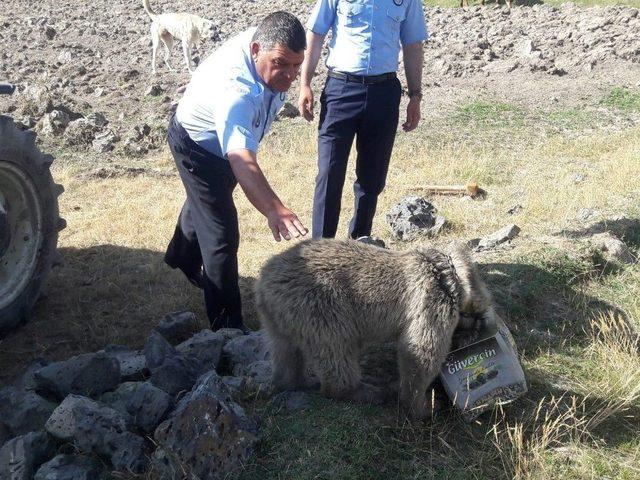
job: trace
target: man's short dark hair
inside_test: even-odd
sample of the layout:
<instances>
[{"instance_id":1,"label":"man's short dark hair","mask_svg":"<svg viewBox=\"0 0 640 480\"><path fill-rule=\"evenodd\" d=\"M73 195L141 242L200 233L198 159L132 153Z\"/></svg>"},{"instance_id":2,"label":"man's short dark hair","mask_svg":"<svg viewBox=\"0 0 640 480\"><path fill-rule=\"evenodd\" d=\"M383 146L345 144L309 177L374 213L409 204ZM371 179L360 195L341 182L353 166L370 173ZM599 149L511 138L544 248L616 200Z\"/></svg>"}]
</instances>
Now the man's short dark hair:
<instances>
[{"instance_id":1,"label":"man's short dark hair","mask_svg":"<svg viewBox=\"0 0 640 480\"><path fill-rule=\"evenodd\" d=\"M278 44L287 48L295 52L300 52L306 48L306 42L305 29L297 18L290 13L283 11L278 11L270 14L262 20L254 34L252 40L259 43L264 50L270 50Z\"/></svg>"}]
</instances>

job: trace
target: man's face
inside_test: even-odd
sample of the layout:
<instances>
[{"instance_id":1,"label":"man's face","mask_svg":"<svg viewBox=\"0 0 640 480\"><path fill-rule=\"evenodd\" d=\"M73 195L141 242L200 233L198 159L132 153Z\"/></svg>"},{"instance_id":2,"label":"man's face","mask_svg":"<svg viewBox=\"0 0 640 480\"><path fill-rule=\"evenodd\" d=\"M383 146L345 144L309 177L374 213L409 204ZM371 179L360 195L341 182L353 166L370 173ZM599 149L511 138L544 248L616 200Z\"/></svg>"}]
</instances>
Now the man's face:
<instances>
[{"instance_id":1,"label":"man's face","mask_svg":"<svg viewBox=\"0 0 640 480\"><path fill-rule=\"evenodd\" d=\"M284 46L277 44L270 50L263 50L258 42L252 42L251 47L251 51L256 67L256 69L263 81L271 90L278 92L286 92L299 73L300 67L304 59L304 51L296 52Z\"/></svg>"}]
</instances>

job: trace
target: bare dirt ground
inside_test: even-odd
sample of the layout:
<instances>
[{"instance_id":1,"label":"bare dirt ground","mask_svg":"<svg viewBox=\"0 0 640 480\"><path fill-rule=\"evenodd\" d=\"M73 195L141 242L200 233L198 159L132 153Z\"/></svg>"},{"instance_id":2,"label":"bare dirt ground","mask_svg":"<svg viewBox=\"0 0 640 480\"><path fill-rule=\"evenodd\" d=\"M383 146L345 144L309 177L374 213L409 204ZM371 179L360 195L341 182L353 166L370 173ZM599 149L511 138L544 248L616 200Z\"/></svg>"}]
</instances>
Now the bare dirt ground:
<instances>
[{"instance_id":1,"label":"bare dirt ground","mask_svg":"<svg viewBox=\"0 0 640 480\"><path fill-rule=\"evenodd\" d=\"M177 99L176 88L189 79L176 46L171 60L177 72L170 72L162 64L156 77L150 74L151 51L148 30L150 21L138 0L46 2L29 2L6 0L0 7L0 38L7 47L0 54L0 72L20 87L20 93L10 100L0 100L0 111L8 111L28 126L44 132L43 143L74 145L76 151L90 146L95 137L115 136L113 154L105 155L103 151L95 161L104 163L115 155L138 156L164 145L163 133L172 103ZM463 101L485 96L531 109L572 108L597 101L613 86L637 87L640 82L640 51L635 36L640 28L638 9L626 7L582 8L567 4L559 7L542 5L515 8L511 11L501 6L473 7L466 9L427 8L425 12L432 37L426 46L424 77L426 116L445 116ZM256 23L264 14L277 9L288 9L304 20L313 5L301 0L290 2L280 0L235 2L216 0L210 2L157 0L151 4L157 12L183 10L214 19L220 27L216 39L206 43L200 52L201 57L233 34ZM63 110L73 119L96 114L105 116L85 135L57 136L40 117L50 110ZM320 86L324 78L322 66L315 85ZM92 157L93 149L87 148L82 158Z\"/></svg>"}]
</instances>

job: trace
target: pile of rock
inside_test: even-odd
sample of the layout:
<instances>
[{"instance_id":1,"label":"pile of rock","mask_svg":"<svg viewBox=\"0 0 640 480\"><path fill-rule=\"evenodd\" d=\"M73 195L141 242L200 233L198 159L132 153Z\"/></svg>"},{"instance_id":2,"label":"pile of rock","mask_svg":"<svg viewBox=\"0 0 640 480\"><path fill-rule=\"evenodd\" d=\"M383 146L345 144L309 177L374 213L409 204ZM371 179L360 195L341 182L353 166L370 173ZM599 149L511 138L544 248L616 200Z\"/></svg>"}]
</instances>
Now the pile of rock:
<instances>
[{"instance_id":1,"label":"pile of rock","mask_svg":"<svg viewBox=\"0 0 640 480\"><path fill-rule=\"evenodd\" d=\"M156 478L183 478L186 471L190 478L209 479L223 478L246 461L259 439L258 425L237 402L250 395L272 394L271 371L268 350L263 332L253 332L247 335L237 329L200 330L195 316L187 311L168 315L149 337L142 352L119 346L110 346L98 352L80 355L57 363L37 362L13 385L0 390L0 478L23 479L96 479L105 469L140 474L148 471ZM297 408L304 399L281 397L276 401L287 408Z\"/></svg>"}]
</instances>

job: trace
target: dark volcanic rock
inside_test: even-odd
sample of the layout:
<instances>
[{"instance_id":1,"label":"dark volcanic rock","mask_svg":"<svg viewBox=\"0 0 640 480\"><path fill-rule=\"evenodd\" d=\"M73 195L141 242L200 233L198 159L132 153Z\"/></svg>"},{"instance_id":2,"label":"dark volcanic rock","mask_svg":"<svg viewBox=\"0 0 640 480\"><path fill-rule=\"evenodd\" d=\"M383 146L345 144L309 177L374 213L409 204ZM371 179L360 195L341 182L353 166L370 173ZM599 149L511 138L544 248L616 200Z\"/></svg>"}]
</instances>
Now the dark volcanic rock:
<instances>
[{"instance_id":1,"label":"dark volcanic rock","mask_svg":"<svg viewBox=\"0 0 640 480\"><path fill-rule=\"evenodd\" d=\"M50 364L38 370L34 375L37 389L45 390L52 393L61 399L72 393L93 397L101 394L116 387L120 382L120 367L117 360L103 353L90 353L76 356L64 361Z\"/></svg>"},{"instance_id":2,"label":"dark volcanic rock","mask_svg":"<svg viewBox=\"0 0 640 480\"><path fill-rule=\"evenodd\" d=\"M209 372L201 377L193 390L182 399L169 419L162 423L155 432L155 438L159 445L155 458L154 467L174 479L183 468L187 469L187 474L202 480L215 480L222 479L242 465L251 454L258 440L258 430L255 422L248 417L240 406L234 403L226 387L219 376L214 372Z\"/></svg>"}]
</instances>

